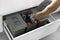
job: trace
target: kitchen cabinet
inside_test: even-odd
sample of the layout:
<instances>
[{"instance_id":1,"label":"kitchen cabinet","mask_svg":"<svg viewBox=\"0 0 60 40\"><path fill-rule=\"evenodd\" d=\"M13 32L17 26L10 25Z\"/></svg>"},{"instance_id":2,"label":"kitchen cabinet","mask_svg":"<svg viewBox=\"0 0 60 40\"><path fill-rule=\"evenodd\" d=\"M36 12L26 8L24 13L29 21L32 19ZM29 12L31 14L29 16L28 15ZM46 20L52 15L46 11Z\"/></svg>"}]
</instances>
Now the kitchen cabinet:
<instances>
[{"instance_id":1,"label":"kitchen cabinet","mask_svg":"<svg viewBox=\"0 0 60 40\"><path fill-rule=\"evenodd\" d=\"M40 5L44 0L29 0L27 1L27 0L2 0L0 1L0 32L2 32L5 31L6 35L8 36L9 40L38 40L56 31L60 24L60 19L58 18L58 15L55 13L49 15L49 18L48 19L50 23L47 24L37 28L35 29L26 33L23 34L16 37L14 37L11 34L10 30L7 28L6 23L3 21L3 16L5 16L5 15L10 15L10 14L13 14L14 12L17 12L17 11L22 11L22 10L29 9L29 8L32 8L37 6ZM59 11L59 7L56 12ZM56 17L55 14L57 15ZM3 25L3 24L5 24ZM58 13L59 14L59 13ZM57 19L56 18L57 18ZM5 27L4 26L5 26ZM5 27L6 27L6 28Z\"/></svg>"}]
</instances>

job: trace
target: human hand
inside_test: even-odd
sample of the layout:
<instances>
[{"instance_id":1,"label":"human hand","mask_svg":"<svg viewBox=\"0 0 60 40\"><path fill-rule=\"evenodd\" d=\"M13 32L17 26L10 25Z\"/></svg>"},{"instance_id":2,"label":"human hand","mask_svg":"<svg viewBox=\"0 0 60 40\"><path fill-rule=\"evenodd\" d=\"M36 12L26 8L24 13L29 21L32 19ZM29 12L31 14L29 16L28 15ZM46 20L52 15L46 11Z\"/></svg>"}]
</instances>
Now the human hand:
<instances>
[{"instance_id":1,"label":"human hand","mask_svg":"<svg viewBox=\"0 0 60 40\"><path fill-rule=\"evenodd\" d=\"M41 21L40 17L41 15L40 16L41 12L37 12L37 13L33 15L33 18L37 20Z\"/></svg>"}]
</instances>

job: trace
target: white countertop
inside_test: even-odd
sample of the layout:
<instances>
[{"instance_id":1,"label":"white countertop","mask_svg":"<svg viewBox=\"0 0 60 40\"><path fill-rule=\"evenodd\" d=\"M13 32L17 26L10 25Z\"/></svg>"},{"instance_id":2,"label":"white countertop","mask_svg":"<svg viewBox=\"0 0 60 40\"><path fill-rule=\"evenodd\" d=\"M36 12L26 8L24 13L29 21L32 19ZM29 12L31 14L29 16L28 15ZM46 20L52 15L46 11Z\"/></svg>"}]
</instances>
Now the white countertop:
<instances>
[{"instance_id":1,"label":"white countertop","mask_svg":"<svg viewBox=\"0 0 60 40\"><path fill-rule=\"evenodd\" d=\"M16 12L17 11L26 9L37 6L42 2L45 0L0 0L0 15L4 15L9 14L13 12Z\"/></svg>"}]
</instances>

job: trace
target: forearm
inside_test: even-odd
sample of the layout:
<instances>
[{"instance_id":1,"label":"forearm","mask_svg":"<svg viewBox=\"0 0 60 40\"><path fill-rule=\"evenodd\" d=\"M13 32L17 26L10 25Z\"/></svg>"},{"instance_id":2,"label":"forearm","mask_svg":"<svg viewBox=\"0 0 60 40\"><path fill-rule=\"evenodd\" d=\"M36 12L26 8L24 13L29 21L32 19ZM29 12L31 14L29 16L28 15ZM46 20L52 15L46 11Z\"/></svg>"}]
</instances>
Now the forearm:
<instances>
[{"instance_id":1,"label":"forearm","mask_svg":"<svg viewBox=\"0 0 60 40\"><path fill-rule=\"evenodd\" d=\"M40 15L48 14L54 11L59 7L59 3L56 1L52 1L52 3L48 5L45 9L40 12Z\"/></svg>"}]
</instances>

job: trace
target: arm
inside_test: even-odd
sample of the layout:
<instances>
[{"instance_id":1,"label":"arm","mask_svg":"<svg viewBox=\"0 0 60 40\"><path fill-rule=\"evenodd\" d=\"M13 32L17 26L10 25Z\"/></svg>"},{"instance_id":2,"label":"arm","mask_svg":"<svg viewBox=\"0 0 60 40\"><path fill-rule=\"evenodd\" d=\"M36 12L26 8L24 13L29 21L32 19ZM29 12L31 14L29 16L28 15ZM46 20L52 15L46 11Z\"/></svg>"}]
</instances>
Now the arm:
<instances>
[{"instance_id":1,"label":"arm","mask_svg":"<svg viewBox=\"0 0 60 40\"><path fill-rule=\"evenodd\" d=\"M34 15L33 18L38 19L36 20L41 20L39 18L40 16L48 14L54 11L58 8L60 4L60 0L52 0L52 1L46 8L39 12Z\"/></svg>"},{"instance_id":2,"label":"arm","mask_svg":"<svg viewBox=\"0 0 60 40\"><path fill-rule=\"evenodd\" d=\"M40 20L39 17L43 15L48 14L54 11L58 8L60 4L60 0L52 0L52 2L43 10L35 14L33 17L34 18L38 20Z\"/></svg>"},{"instance_id":3,"label":"arm","mask_svg":"<svg viewBox=\"0 0 60 40\"><path fill-rule=\"evenodd\" d=\"M40 15L48 14L54 11L58 8L60 4L60 0L52 0L51 4L48 5L45 9L40 12L36 13Z\"/></svg>"}]
</instances>

